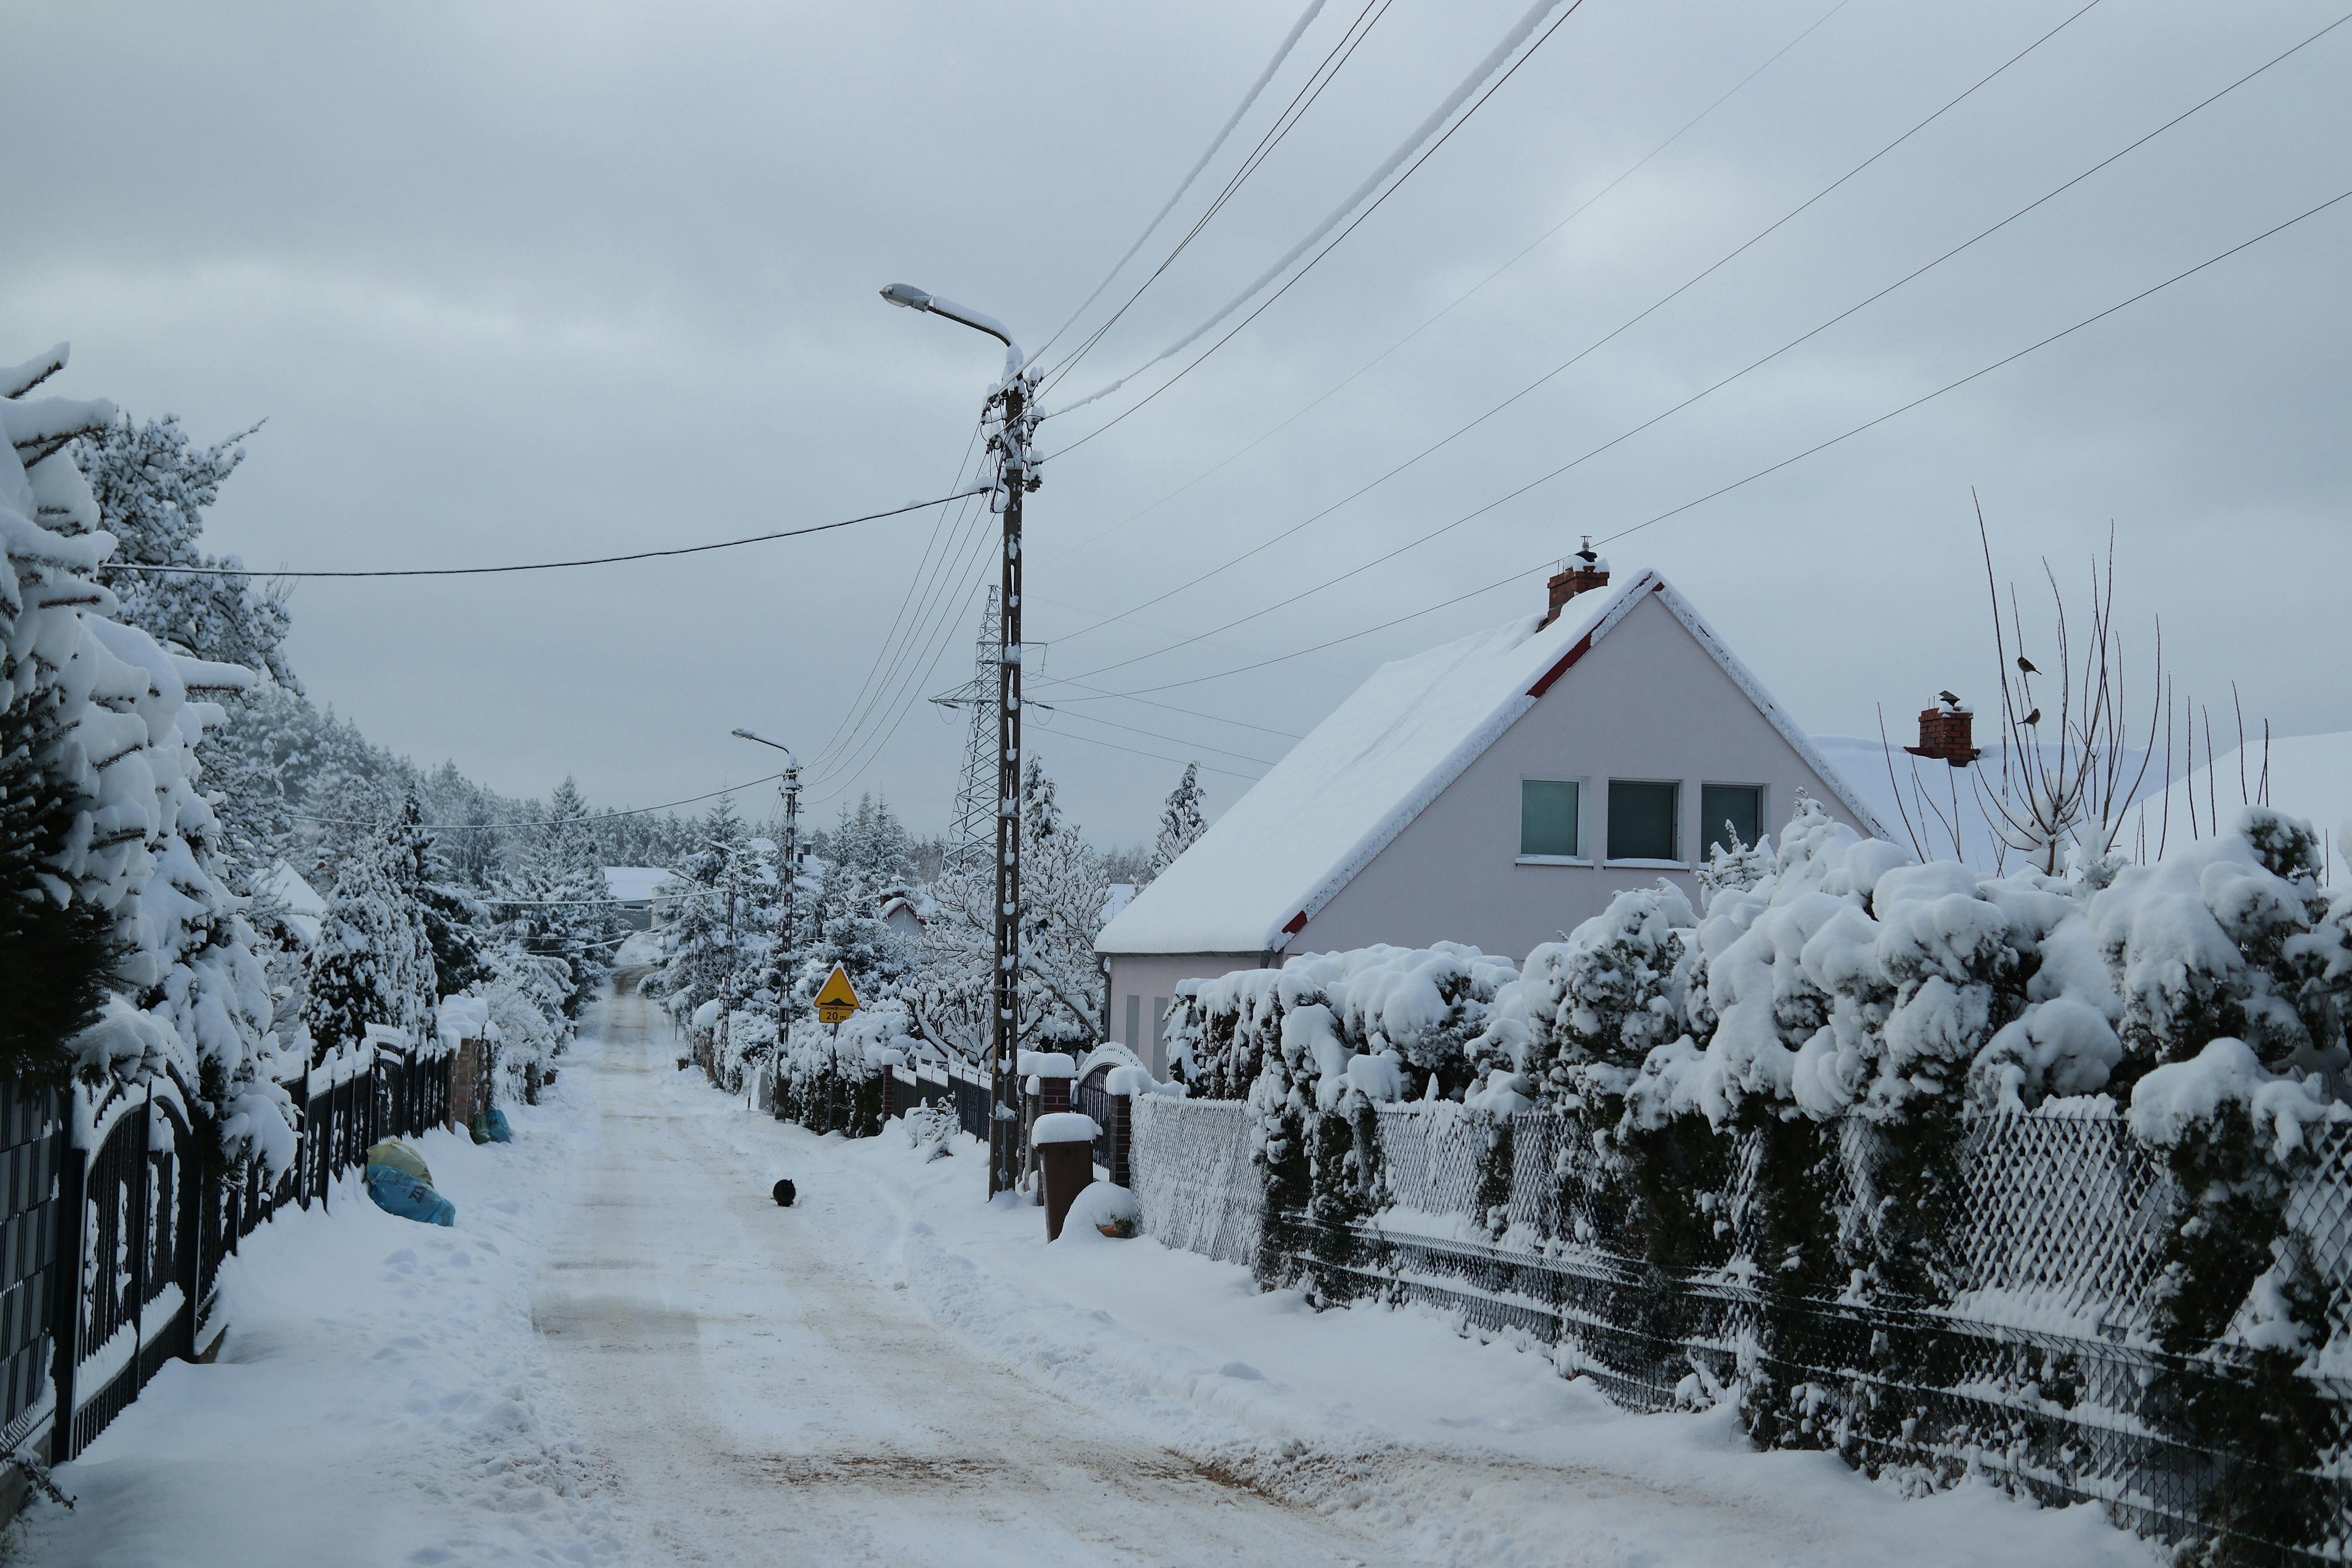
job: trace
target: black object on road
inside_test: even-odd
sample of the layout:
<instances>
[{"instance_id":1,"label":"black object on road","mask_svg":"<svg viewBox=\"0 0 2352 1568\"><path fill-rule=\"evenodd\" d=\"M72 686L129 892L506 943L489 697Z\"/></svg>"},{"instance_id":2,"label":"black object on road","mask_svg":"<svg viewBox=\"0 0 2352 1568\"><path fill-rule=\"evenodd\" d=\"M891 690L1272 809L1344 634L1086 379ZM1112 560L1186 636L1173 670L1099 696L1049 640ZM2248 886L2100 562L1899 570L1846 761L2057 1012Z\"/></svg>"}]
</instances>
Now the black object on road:
<instances>
[{"instance_id":1,"label":"black object on road","mask_svg":"<svg viewBox=\"0 0 2352 1568\"><path fill-rule=\"evenodd\" d=\"M779 1206L790 1207L793 1205L796 1195L795 1184L789 1179L778 1179L772 1190L774 1200Z\"/></svg>"}]
</instances>

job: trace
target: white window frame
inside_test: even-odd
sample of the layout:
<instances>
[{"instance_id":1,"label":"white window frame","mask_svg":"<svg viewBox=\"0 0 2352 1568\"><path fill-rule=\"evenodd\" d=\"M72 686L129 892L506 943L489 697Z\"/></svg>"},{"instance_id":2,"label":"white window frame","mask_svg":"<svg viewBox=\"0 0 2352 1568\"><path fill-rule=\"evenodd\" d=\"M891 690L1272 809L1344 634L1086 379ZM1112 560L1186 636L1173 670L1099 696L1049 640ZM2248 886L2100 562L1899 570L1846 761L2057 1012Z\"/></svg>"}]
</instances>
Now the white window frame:
<instances>
[{"instance_id":1,"label":"white window frame","mask_svg":"<svg viewBox=\"0 0 2352 1568\"><path fill-rule=\"evenodd\" d=\"M1577 841L1580 847L1590 845L1592 816L1591 781L1589 776L1547 773L1519 774L1519 782L1568 783L1577 785ZM1514 858L1514 865L1590 868L1596 862L1588 855L1557 856L1517 854ZM1519 816L1520 835L1524 837L1524 788L1513 803Z\"/></svg>"}]
</instances>

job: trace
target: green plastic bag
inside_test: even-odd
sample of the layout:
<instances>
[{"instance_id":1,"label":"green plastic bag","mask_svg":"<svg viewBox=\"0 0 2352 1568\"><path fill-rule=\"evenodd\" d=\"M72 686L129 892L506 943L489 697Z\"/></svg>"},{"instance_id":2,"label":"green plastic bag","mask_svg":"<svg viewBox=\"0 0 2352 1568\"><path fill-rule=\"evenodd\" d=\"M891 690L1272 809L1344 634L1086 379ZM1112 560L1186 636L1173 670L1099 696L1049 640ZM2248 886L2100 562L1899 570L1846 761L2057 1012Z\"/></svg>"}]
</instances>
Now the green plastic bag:
<instances>
[{"instance_id":1,"label":"green plastic bag","mask_svg":"<svg viewBox=\"0 0 2352 1568\"><path fill-rule=\"evenodd\" d=\"M472 1142L478 1146L491 1142L491 1134L488 1129L486 1111L478 1111L469 1124L468 1130Z\"/></svg>"}]
</instances>

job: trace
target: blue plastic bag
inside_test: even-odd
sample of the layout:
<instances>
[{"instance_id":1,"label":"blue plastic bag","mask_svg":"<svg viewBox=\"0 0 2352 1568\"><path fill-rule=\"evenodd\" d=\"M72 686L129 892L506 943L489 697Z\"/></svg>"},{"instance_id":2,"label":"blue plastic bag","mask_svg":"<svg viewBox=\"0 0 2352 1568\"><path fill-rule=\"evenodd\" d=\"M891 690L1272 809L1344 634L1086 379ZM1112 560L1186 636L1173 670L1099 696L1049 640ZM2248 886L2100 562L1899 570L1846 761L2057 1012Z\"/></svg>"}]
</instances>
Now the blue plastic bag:
<instances>
[{"instance_id":1,"label":"blue plastic bag","mask_svg":"<svg viewBox=\"0 0 2352 1568\"><path fill-rule=\"evenodd\" d=\"M506 1143L513 1142L513 1134L502 1110L494 1106L488 1109L483 1114L484 1124L489 1139L492 1142Z\"/></svg>"},{"instance_id":2,"label":"blue plastic bag","mask_svg":"<svg viewBox=\"0 0 2352 1568\"><path fill-rule=\"evenodd\" d=\"M430 1186L410 1174L389 1165L367 1166L364 1178L371 1198L380 1208L397 1216L445 1226L454 1226L455 1206Z\"/></svg>"}]
</instances>

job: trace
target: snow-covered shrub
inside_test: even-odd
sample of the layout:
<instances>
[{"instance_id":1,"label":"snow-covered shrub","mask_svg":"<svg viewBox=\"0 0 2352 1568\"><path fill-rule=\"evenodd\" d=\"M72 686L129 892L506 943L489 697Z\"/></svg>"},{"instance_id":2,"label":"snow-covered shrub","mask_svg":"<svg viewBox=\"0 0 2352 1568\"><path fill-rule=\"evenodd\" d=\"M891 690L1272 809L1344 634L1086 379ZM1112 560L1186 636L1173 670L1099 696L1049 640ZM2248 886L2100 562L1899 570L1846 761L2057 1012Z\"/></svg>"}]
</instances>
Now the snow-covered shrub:
<instances>
[{"instance_id":1,"label":"snow-covered shrub","mask_svg":"<svg viewBox=\"0 0 2352 1568\"><path fill-rule=\"evenodd\" d=\"M364 843L341 870L319 940L307 957L308 994L304 1020L321 1057L363 1038L369 1025L386 1025L422 1038L438 996L434 955L422 909L401 885L403 857L399 844L384 834Z\"/></svg>"},{"instance_id":2,"label":"snow-covered shrub","mask_svg":"<svg viewBox=\"0 0 2352 1568\"><path fill-rule=\"evenodd\" d=\"M837 1027L804 1018L791 1025L777 1058L778 1114L820 1133L838 1131L852 1138L876 1136L881 1133L883 1075L891 1065L902 1065L911 1044L904 1002L887 999L863 1008Z\"/></svg>"},{"instance_id":3,"label":"snow-covered shrub","mask_svg":"<svg viewBox=\"0 0 2352 1568\"><path fill-rule=\"evenodd\" d=\"M257 1153L274 1170L292 1154L291 1107L273 1079L279 1068L268 986L222 873L218 821L198 788L197 742L225 716L215 700L250 687L251 671L173 653L118 617L119 601L94 575L113 548L89 484L66 451L72 440L101 431L115 418L110 404L25 396L66 363L64 348L0 374L0 712L14 714L15 770L36 785L9 868L28 881L0 888L0 898L98 911L73 918L79 931L107 922L109 994L98 1017L63 1045L74 1073L92 1082L170 1071L216 1125L224 1154L235 1161ZM62 1026L87 1016L89 991L68 981ZM47 1042L35 1070L55 1071L57 1042ZM78 938L66 943L68 955L88 960L91 945ZM60 839L54 830L68 802L74 818ZM19 939L42 929L37 921L7 929Z\"/></svg>"},{"instance_id":4,"label":"snow-covered shrub","mask_svg":"<svg viewBox=\"0 0 2352 1568\"><path fill-rule=\"evenodd\" d=\"M909 1111L901 1119L909 1145L922 1153L926 1162L948 1156L953 1152L953 1141L961 1131L960 1119L952 1101L940 1100L921 1105Z\"/></svg>"}]
</instances>

